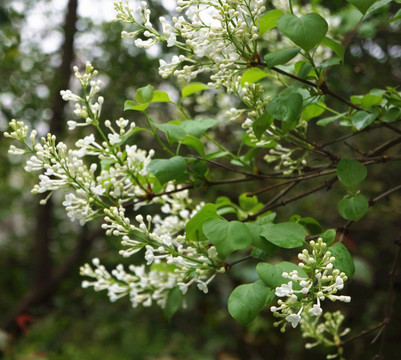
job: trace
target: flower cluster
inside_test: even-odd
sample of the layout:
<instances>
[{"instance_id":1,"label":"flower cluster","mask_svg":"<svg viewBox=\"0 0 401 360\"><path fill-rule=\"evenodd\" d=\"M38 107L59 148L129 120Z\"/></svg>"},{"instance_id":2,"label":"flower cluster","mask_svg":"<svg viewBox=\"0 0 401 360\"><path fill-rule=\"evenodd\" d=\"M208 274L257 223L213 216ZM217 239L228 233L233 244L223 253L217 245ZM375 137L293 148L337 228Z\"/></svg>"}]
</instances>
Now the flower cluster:
<instances>
[{"instance_id":1,"label":"flower cluster","mask_svg":"<svg viewBox=\"0 0 401 360\"><path fill-rule=\"evenodd\" d=\"M278 300L278 306L272 306L271 309L275 317L281 318L275 326L282 325L282 331L285 331L286 324L289 322L294 329L307 316L321 317L323 310L320 303L326 299L333 301L351 302L351 297L342 295L335 295L338 291L343 289L347 277L344 272L341 272L333 266L335 259L327 249L327 244L320 238L316 241L310 241L311 253L305 248L298 256L301 261L298 266L302 269L303 276L298 270L294 270L289 273L283 272L282 277L289 280L288 283L284 283L275 289L276 296L286 300Z\"/></svg>"},{"instance_id":2,"label":"flower cluster","mask_svg":"<svg viewBox=\"0 0 401 360\"><path fill-rule=\"evenodd\" d=\"M168 47L176 46L185 53L173 56L169 63L161 58L159 72L164 78L173 74L180 80L190 81L203 72L212 72L209 85L216 88L223 86L227 87L228 91L237 90L239 87L238 74L247 66L248 62L253 62L257 52L256 41L259 37L258 21L260 16L265 10L262 0L237 0L233 1L223 0L215 0L205 3L199 0L177 1L177 13L185 13L178 17L173 17L169 23L164 17L160 17L161 33L150 23L150 12L145 1L142 1L140 7L135 12L120 1L116 2L117 18L123 22L136 24L139 29L129 33L123 32L122 37L136 38L135 45L139 47L148 48L159 42L167 42ZM137 38L140 34L147 39Z\"/></svg>"}]
</instances>

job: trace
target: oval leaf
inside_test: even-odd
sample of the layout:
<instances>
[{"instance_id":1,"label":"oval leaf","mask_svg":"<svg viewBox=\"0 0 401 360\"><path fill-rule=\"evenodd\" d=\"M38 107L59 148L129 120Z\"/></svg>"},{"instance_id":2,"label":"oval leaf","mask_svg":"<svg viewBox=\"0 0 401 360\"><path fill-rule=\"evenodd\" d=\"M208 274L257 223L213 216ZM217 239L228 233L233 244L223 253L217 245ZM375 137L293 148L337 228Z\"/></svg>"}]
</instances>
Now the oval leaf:
<instances>
[{"instance_id":1,"label":"oval leaf","mask_svg":"<svg viewBox=\"0 0 401 360\"><path fill-rule=\"evenodd\" d=\"M147 167L147 170L151 173L155 175L162 185L171 180L176 179L183 175L186 170L186 162L184 158L180 156L176 156L169 159L156 159L152 160Z\"/></svg>"},{"instance_id":2,"label":"oval leaf","mask_svg":"<svg viewBox=\"0 0 401 360\"><path fill-rule=\"evenodd\" d=\"M341 271L342 271L350 278L354 275L355 269L353 258L347 249L342 243L338 242L328 248L328 251L330 251L332 255L336 258L335 263L334 261L333 266Z\"/></svg>"},{"instance_id":3,"label":"oval leaf","mask_svg":"<svg viewBox=\"0 0 401 360\"><path fill-rule=\"evenodd\" d=\"M369 207L369 203L367 199L361 194L351 197L346 197L338 202L337 206L339 214L344 218L348 220L354 221L358 221L364 216L367 211Z\"/></svg>"},{"instance_id":4,"label":"oval leaf","mask_svg":"<svg viewBox=\"0 0 401 360\"><path fill-rule=\"evenodd\" d=\"M324 39L328 29L328 25L324 18L315 13L309 13L299 18L295 15L287 14L284 15L277 20L277 28L285 35L293 41L296 45L300 46L303 50L308 51L318 44Z\"/></svg>"},{"instance_id":5,"label":"oval leaf","mask_svg":"<svg viewBox=\"0 0 401 360\"><path fill-rule=\"evenodd\" d=\"M248 228L245 223L242 223L238 221L233 221L229 222L222 219L210 219L203 224L203 231L207 238L216 248L223 260L234 251L246 248L252 244L254 235Z\"/></svg>"},{"instance_id":6,"label":"oval leaf","mask_svg":"<svg viewBox=\"0 0 401 360\"><path fill-rule=\"evenodd\" d=\"M273 224L268 224L263 226L263 230L261 236L265 238L272 243L280 247L285 248L295 248L304 245L305 233L304 228L300 224L289 222L283 222L285 223Z\"/></svg>"},{"instance_id":7,"label":"oval leaf","mask_svg":"<svg viewBox=\"0 0 401 360\"><path fill-rule=\"evenodd\" d=\"M231 316L242 325L246 326L250 324L264 307L273 299L275 295L273 290L265 285L260 279L254 283L241 285L234 289L229 298L228 303L228 310Z\"/></svg>"},{"instance_id":8,"label":"oval leaf","mask_svg":"<svg viewBox=\"0 0 401 360\"><path fill-rule=\"evenodd\" d=\"M288 130L292 130L295 129L301 114L303 102L302 96L298 93L294 93L287 96L280 97L272 100L266 106L266 111L272 116L278 120L287 123Z\"/></svg>"},{"instance_id":9,"label":"oval leaf","mask_svg":"<svg viewBox=\"0 0 401 360\"><path fill-rule=\"evenodd\" d=\"M290 49L282 49L268 54L264 57L267 67L273 67L277 65L285 64L286 63L292 59L299 53L301 49L299 48L292 48Z\"/></svg>"},{"instance_id":10,"label":"oval leaf","mask_svg":"<svg viewBox=\"0 0 401 360\"><path fill-rule=\"evenodd\" d=\"M189 96L195 93L208 89L208 86L205 84L198 82L194 82L187 86L182 89L181 94L182 98L188 97Z\"/></svg>"},{"instance_id":11,"label":"oval leaf","mask_svg":"<svg viewBox=\"0 0 401 360\"><path fill-rule=\"evenodd\" d=\"M264 263L260 262L262 263L258 263L256 269L259 276L263 281L266 285L274 289L280 286L285 283L289 283L290 279L282 277L282 273L285 272L289 273L292 271L297 270L300 277L307 278L308 276L305 271L297 265L293 263L289 262L282 262L278 264L272 265L268 263ZM295 282L294 287L295 289L297 284ZM300 288L299 283L298 286Z\"/></svg>"},{"instance_id":12,"label":"oval leaf","mask_svg":"<svg viewBox=\"0 0 401 360\"><path fill-rule=\"evenodd\" d=\"M242 76L241 79L241 86L244 86L246 82L247 83L255 83L268 76L264 71L256 67L252 67L252 68L246 70Z\"/></svg>"},{"instance_id":13,"label":"oval leaf","mask_svg":"<svg viewBox=\"0 0 401 360\"><path fill-rule=\"evenodd\" d=\"M362 164L357 161L346 158L340 160L337 166L337 176L342 184L347 187L354 187L362 182L366 178L367 174L367 168Z\"/></svg>"}]
</instances>

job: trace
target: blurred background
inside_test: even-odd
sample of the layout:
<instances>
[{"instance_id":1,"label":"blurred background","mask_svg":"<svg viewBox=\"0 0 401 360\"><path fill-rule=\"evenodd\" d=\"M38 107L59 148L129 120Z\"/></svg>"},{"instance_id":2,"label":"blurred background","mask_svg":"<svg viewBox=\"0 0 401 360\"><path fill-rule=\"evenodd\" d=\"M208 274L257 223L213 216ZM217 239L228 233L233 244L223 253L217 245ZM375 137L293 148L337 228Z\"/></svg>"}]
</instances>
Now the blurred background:
<instances>
[{"instance_id":1,"label":"blurred background","mask_svg":"<svg viewBox=\"0 0 401 360\"><path fill-rule=\"evenodd\" d=\"M82 289L78 267L97 256L110 268L123 261L118 254L119 239L106 238L96 221L82 228L68 219L57 195L44 206L39 205L39 198L29 192L35 182L34 176L23 171L24 159L8 156L7 150L11 142L1 135L0 146L0 359L121 359L156 360L323 359L328 351L320 348L306 350L297 330L290 330L284 335L272 326L273 319L269 311L265 311L247 328L241 326L228 315L226 305L228 296L236 285L255 280L254 264L244 263L214 281L207 296L195 290L190 291L184 307L167 323L159 307L132 309L127 298L111 304L105 294ZM78 88L72 77L72 65L82 67L89 60L99 71L104 87L102 92L105 99L103 110L104 119L116 119L122 116L137 116L122 113L124 101L133 98L136 88L151 84L174 93L176 85L158 76L158 58L167 50L161 47L145 52L136 48L131 41L121 40L122 24L110 21L114 18L113 2L109 0L8 0L0 2L0 130L5 132L12 117L37 128L41 136L50 131L63 141L69 142L66 131L66 121L72 118L72 108L59 97L60 90ZM381 203L353 228L344 241L355 257L357 273L345 292L354 298L350 305L335 304L334 308L340 307L346 315L345 326L351 327L353 335L381 324L391 303L395 304L390 324L385 330L384 359L396 359L401 349L399 342L401 335L400 278L396 276L389 300L389 277L397 247L394 243L400 237L401 221L401 196L395 194ZM336 91L347 97L390 85L397 87L401 82L401 22L385 23L401 6L394 2L383 7L360 26L357 10L344 6L345 0L320 2L336 13L342 23L339 35L347 45L345 65L331 69L329 84ZM336 185L330 194L323 193L288 206L279 212L279 218L286 219L291 214L316 217L325 228L335 228L344 223L335 210L335 204L344 193ZM399 182L401 167L394 163L369 167L369 182L364 183L365 194L374 196ZM370 359L379 351L381 340L369 344L378 332L373 332L346 345L347 359ZM234 200L248 188L214 189L208 194L193 193L204 201L224 194ZM151 6L154 19L174 9L175 1L152 1ZM324 129L311 125L310 131L319 139L325 131L339 137L344 131L334 124ZM375 132L370 138L368 133L354 145L369 147L370 142L378 141ZM208 109L212 117L218 95L212 94L208 100ZM205 100L193 98L191 106L205 110ZM235 148L230 141L230 129L220 140ZM151 139L138 137L137 141L145 148ZM166 109L156 109L154 116L166 116ZM321 203L324 199L330 211L322 211Z\"/></svg>"}]
</instances>

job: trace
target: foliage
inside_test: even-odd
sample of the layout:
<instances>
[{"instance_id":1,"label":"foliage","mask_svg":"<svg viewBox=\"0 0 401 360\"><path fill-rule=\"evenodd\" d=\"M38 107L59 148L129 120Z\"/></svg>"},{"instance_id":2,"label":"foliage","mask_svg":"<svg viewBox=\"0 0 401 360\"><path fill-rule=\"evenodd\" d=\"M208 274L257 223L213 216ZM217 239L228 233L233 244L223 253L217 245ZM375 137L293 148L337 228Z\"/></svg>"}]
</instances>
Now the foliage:
<instances>
[{"instance_id":1,"label":"foliage","mask_svg":"<svg viewBox=\"0 0 401 360\"><path fill-rule=\"evenodd\" d=\"M122 36L133 40L137 47L147 49L162 42L178 51L170 60L160 59L159 74L164 77L174 76L181 91L179 97L150 85L142 86L124 103L127 119L121 117L114 122L101 118L105 99L99 95L102 84L94 67L88 62L84 71L73 69L82 89L80 94L67 90L61 92L63 99L75 103L75 120L68 121L69 130L74 131L75 144L71 146L59 141L51 133L37 141L37 131L14 119L5 135L23 143L21 148L11 145L10 154L29 155L25 168L27 172L40 171L39 180L32 193L48 194L43 205L55 190L66 193L63 203L69 217L82 225L101 217L106 235L121 238L120 255L128 259L135 254L143 256L143 264L118 265L111 272L96 258L81 268L84 288L93 287L95 291L106 290L111 302L128 295L133 307L159 305L169 320L186 298L188 289L193 285L206 294L213 280L250 258L258 278L252 282L239 284L228 298L228 312L242 325L250 325L264 308L269 307L282 331L299 325L304 337L313 339L305 346L325 345L333 348L327 358L344 358L344 347L349 329L342 326L344 315L331 309L327 300L350 303L350 296L338 294L355 272L354 257L342 242L352 224L363 219L371 207L401 189L399 184L387 184L379 171L380 190L367 192L366 180L374 181L370 168L399 161L400 155L389 152L401 142L398 124L401 111L401 94L392 86L369 89L360 95L348 97L332 90L329 74L345 61L346 47L340 42L341 26L332 14L318 2L306 7L289 0L288 6L278 2L274 8L266 9L261 0L213 1L180 0L176 11L185 14L169 21L162 17L159 28L151 22L151 12L144 0L136 11L121 2L115 4L118 19L135 27L132 32L123 31ZM207 92L232 94L234 106L225 114L230 123L211 118L186 106L186 98L200 97ZM387 1L349 1L350 7L344 2L339 10L354 14L360 27L391 2ZM278 207L298 201L309 196L318 198L317 215L292 213L286 217L276 212ZM327 221L324 209L335 211L346 221L343 226L337 216L336 231L320 224ZM214 188L225 185L223 197L221 193L207 202L199 201L195 192L213 192ZM158 146L153 149L141 149L135 142L138 134L151 137ZM174 111L171 119L153 117L152 108L163 105ZM242 191L234 201L232 184L250 184L253 192ZM231 126L237 128L227 144L218 134ZM321 196L321 190L331 190L337 182L342 196ZM383 131L387 134L359 142L354 139ZM146 209L156 205L158 213L150 215ZM390 320L388 309L385 321L377 328L384 328ZM295 195L288 197L295 187L302 189ZM295 263L293 249L297 249L299 262ZM275 194L263 196L277 188L283 188ZM334 125L341 135L328 131ZM318 184L312 188L308 185L311 179ZM194 81L199 76L207 83Z\"/></svg>"}]
</instances>

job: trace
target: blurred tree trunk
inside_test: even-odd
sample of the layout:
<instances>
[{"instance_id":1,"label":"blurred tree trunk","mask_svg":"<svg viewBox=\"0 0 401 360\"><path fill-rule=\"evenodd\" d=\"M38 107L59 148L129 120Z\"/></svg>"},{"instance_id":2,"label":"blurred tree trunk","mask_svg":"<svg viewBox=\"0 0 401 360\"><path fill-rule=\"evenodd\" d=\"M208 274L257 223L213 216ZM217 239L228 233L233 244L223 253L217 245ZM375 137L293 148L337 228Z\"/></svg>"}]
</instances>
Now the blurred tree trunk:
<instances>
[{"instance_id":1,"label":"blurred tree trunk","mask_svg":"<svg viewBox=\"0 0 401 360\"><path fill-rule=\"evenodd\" d=\"M76 32L77 10L78 0L69 0L64 24L63 28L64 32L64 42L62 46L62 61L60 66L56 73L53 88L53 96L51 100L52 117L49 124L50 132L58 137L62 136L65 122L64 117L64 110L66 102L60 97L60 91L68 88L71 75L72 64L74 57L74 39ZM52 270L52 266L50 249L50 245L52 238L52 224L53 212L52 199L50 198L45 205L38 205L36 223L36 229L34 239L34 253L33 284L34 288L39 288L50 281Z\"/></svg>"}]
</instances>

